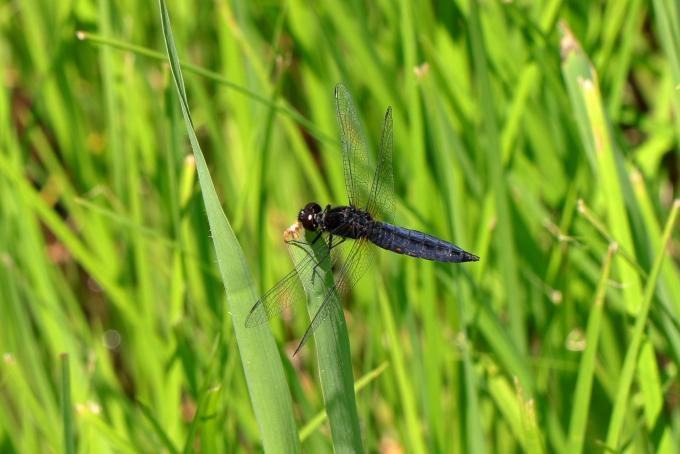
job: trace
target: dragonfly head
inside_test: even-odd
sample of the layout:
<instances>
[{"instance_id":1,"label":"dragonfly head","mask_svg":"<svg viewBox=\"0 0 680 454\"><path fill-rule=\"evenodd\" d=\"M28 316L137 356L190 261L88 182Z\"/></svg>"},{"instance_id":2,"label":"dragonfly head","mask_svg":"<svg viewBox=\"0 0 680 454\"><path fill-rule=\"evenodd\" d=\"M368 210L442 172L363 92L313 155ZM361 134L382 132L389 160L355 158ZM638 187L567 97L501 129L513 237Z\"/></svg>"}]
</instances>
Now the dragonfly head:
<instances>
[{"instance_id":1,"label":"dragonfly head","mask_svg":"<svg viewBox=\"0 0 680 454\"><path fill-rule=\"evenodd\" d=\"M316 215L322 212L321 206L316 203L310 202L302 209L300 211L298 215L298 220L303 226L306 230L310 230L315 231L318 229L318 223L316 219Z\"/></svg>"}]
</instances>

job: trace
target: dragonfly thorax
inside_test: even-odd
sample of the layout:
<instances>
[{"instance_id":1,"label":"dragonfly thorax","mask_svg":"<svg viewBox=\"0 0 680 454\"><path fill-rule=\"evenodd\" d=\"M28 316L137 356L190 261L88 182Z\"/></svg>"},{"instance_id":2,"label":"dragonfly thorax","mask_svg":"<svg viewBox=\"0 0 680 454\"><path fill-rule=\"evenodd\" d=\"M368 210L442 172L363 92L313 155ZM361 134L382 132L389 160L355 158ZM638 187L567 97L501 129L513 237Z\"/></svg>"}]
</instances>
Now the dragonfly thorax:
<instances>
[{"instance_id":1,"label":"dragonfly thorax","mask_svg":"<svg viewBox=\"0 0 680 454\"><path fill-rule=\"evenodd\" d=\"M316 216L317 225L320 230L328 232L330 234L346 238L356 239L364 237L368 235L372 228L373 222L372 218L368 212L351 206L337 206L335 207L327 206L325 210Z\"/></svg>"}]
</instances>

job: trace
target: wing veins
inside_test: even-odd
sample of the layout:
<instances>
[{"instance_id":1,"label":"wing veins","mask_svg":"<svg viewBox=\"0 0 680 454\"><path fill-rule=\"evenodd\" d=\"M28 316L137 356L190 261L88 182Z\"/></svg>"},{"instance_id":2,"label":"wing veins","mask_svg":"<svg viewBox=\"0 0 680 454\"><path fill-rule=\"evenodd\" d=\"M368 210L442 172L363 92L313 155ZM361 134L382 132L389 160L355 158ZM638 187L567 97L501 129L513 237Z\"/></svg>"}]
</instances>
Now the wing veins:
<instances>
[{"instance_id":1,"label":"wing veins","mask_svg":"<svg viewBox=\"0 0 680 454\"><path fill-rule=\"evenodd\" d=\"M314 255L306 255L304 259L300 262L260 298L251 309L246 318L245 327L253 327L264 323L276 315L280 313L291 304L293 298L300 295L295 295L297 285L302 285L298 277L299 273L307 270L311 264L324 264L331 256L330 252L326 252L323 258L318 263Z\"/></svg>"},{"instance_id":2,"label":"wing veins","mask_svg":"<svg viewBox=\"0 0 680 454\"><path fill-rule=\"evenodd\" d=\"M366 239L356 240L353 245L342 268L338 274L338 278L334 279L334 283L327 291L322 302L313 317L298 345L295 350L294 355L301 349L308 340L311 335L328 316L333 305L333 295L338 295L335 304L339 304L342 297L348 289L358 281L359 277L354 276L352 272L357 266L361 259L360 253L366 244ZM357 256L357 260L353 259Z\"/></svg>"},{"instance_id":3,"label":"wing veins","mask_svg":"<svg viewBox=\"0 0 680 454\"><path fill-rule=\"evenodd\" d=\"M392 110L389 106L385 114L381 137L378 160L373 179L366 210L373 216L378 215L381 201L384 205L384 220L388 222L392 222L394 207L393 173L392 168L393 128Z\"/></svg>"}]
</instances>

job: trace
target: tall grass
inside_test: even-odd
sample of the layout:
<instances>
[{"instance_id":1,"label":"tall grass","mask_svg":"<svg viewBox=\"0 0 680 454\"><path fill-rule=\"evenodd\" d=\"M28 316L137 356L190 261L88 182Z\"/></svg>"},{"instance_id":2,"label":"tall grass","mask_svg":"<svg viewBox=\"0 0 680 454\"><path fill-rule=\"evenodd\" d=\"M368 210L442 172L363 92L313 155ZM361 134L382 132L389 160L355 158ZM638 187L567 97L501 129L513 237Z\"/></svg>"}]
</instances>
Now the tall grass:
<instances>
[{"instance_id":1,"label":"tall grass","mask_svg":"<svg viewBox=\"0 0 680 454\"><path fill-rule=\"evenodd\" d=\"M28 0L1 7L0 162L0 449L6 451L155 452L256 450L321 452L335 450L430 452L648 450L671 452L680 444L678 389L680 289L678 217L680 14L672 0L601 2L460 2L428 4L405 2L168 2L174 41L159 9L127 1L59 3ZM339 80L351 90L370 144L375 151L386 106L393 106L396 222L448 239L482 257L479 263L449 266L383 253L343 302L349 346L309 342L295 358L291 355L309 320L303 300L268 325L245 329L242 320L258 296L292 268L281 234L306 202L347 203L332 93ZM345 397L342 409L328 403L328 390ZM333 350L346 360L331 365L320 360ZM176 48L167 59L166 40Z\"/></svg>"}]
</instances>

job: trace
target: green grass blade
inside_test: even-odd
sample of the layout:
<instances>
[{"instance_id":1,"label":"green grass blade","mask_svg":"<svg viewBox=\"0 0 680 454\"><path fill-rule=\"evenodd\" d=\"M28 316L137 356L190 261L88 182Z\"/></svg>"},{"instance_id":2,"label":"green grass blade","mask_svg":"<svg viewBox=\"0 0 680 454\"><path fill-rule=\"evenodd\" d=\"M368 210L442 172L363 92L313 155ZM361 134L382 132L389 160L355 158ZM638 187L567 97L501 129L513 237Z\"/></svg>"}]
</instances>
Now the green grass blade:
<instances>
[{"instance_id":1,"label":"green grass blade","mask_svg":"<svg viewBox=\"0 0 680 454\"><path fill-rule=\"evenodd\" d=\"M620 158L611 141L608 123L603 110L602 101L596 79L583 79L581 86L591 129L592 138L597 157L598 167L603 189L607 195L608 204L607 209L608 223L613 235L626 251L634 249L633 241L623 196L624 191L623 182L626 178L619 169L616 160ZM629 287L624 294L628 310L632 312L636 311L639 303L640 289L640 282L634 267L628 263L622 262L619 266L619 274L622 281L626 283Z\"/></svg>"},{"instance_id":2,"label":"green grass blade","mask_svg":"<svg viewBox=\"0 0 680 454\"><path fill-rule=\"evenodd\" d=\"M410 374L408 372L407 359L403 350L396 347L401 344L395 324L394 316L390 307L388 298L384 289L380 285L378 293L378 297L381 313L385 326L387 337L393 348L390 348L391 362L397 383L399 400L404 413L408 441L410 447L409 451L419 454L426 452L425 446L420 429L420 423L417 411L417 405L415 399L416 395Z\"/></svg>"},{"instance_id":3,"label":"green grass blade","mask_svg":"<svg viewBox=\"0 0 680 454\"><path fill-rule=\"evenodd\" d=\"M5 156L0 155L0 169L14 185L15 189L22 192L34 212L67 247L70 252L83 267L94 277L96 281L106 292L108 296L119 309L124 317L128 320L134 320L134 311L131 306L125 290L119 286L107 272L107 268L91 252L85 244L71 231L63 220L47 205L45 201L35 189L31 187L30 182L22 178L15 165L7 160Z\"/></svg>"},{"instance_id":4,"label":"green grass blade","mask_svg":"<svg viewBox=\"0 0 680 454\"><path fill-rule=\"evenodd\" d=\"M142 402L138 402L139 407L147 420L150 423L165 449L172 454L178 454L179 451L176 448L166 432L161 425L148 406Z\"/></svg>"},{"instance_id":5,"label":"green grass blade","mask_svg":"<svg viewBox=\"0 0 680 454\"><path fill-rule=\"evenodd\" d=\"M539 454L545 452L541 431L537 421L536 404L534 398L525 399L524 394L518 379L515 377L515 390L521 416L523 439L526 441L524 445L527 452Z\"/></svg>"},{"instance_id":6,"label":"green grass blade","mask_svg":"<svg viewBox=\"0 0 680 454\"><path fill-rule=\"evenodd\" d=\"M526 352L526 335L524 299L521 294L518 279L517 257L510 218L510 210L504 173L501 144L498 128L483 33L480 16L479 0L470 0L470 36L475 74L481 108L483 133L486 138L484 150L490 188L489 196L492 196L495 204L497 223L494 235L494 251L503 270L502 276L508 308L510 329L516 349L522 353ZM521 386L529 387L532 383L523 382Z\"/></svg>"},{"instance_id":7,"label":"green grass blade","mask_svg":"<svg viewBox=\"0 0 680 454\"><path fill-rule=\"evenodd\" d=\"M339 80L352 89L373 158L386 106L393 106L395 223L442 238L482 257L478 264L445 265L379 251L379 266L359 281L343 303L354 378L368 375L388 359L391 367L354 397L365 452L483 452L604 450L610 424L618 429L614 450L672 452L680 437L680 406L674 404L680 359L680 274L678 221L668 243L634 364L627 357L637 316L674 200L679 197L678 166L680 127L680 8L676 0L600 2L531 1L377 2L302 1L171 2L173 38L183 57L169 64L158 10L141 2L20 0L0 7L0 222L0 452L64 451L63 376L60 355L67 352L76 452L132 452L331 451L334 445L317 364L314 343L293 358L286 357L308 322L305 308L276 319L261 328L241 329L242 317L259 295L291 270L290 256L281 234L300 207L311 200L338 206L347 200L331 91ZM603 267L609 243L618 244L603 291ZM562 23L571 30L573 47L560 45ZM180 79L180 68L187 88L180 98L169 69ZM593 303L601 292L606 300L599 316ZM516 376L525 399L517 399Z\"/></svg>"},{"instance_id":8,"label":"green grass blade","mask_svg":"<svg viewBox=\"0 0 680 454\"><path fill-rule=\"evenodd\" d=\"M617 243L617 254L620 254L636 271L642 278L647 278L647 273L635 260L634 256L625 250L621 249L613 236L591 210L587 207L582 199L577 200L578 213L582 216L610 243Z\"/></svg>"},{"instance_id":9,"label":"green grass blade","mask_svg":"<svg viewBox=\"0 0 680 454\"><path fill-rule=\"evenodd\" d=\"M583 139L594 153L597 173L605 197L607 209L607 222L613 238L620 242L624 251L634 251L633 227L630 223L629 214L637 214L638 210L633 198L629 180L625 174L621 156L612 139L609 121L605 115L596 73L583 53L579 45L566 27L563 27L564 35L562 39L563 71L572 88L572 103L583 107L575 108L576 112L584 113L585 135ZM657 365L652 355L638 356L641 341L642 331L639 338L634 340L628 351L624 362L607 439L609 447L618 447L619 433L623 425L626 406L620 399L627 399L629 388L635 368L636 361L640 361L640 370L649 371L654 378ZM648 304L646 296L641 298L642 293L636 267L625 261L616 262L619 279L627 286L622 295L627 310L645 318L649 308L640 310L639 304ZM661 396L660 383L642 379L640 383L644 397L644 405L650 428L654 426ZM651 274L647 281L653 291L657 276ZM640 328L645 327L642 320ZM648 297L651 301L652 293Z\"/></svg>"},{"instance_id":10,"label":"green grass blade","mask_svg":"<svg viewBox=\"0 0 680 454\"><path fill-rule=\"evenodd\" d=\"M596 73L580 46L567 27L563 26L562 48L563 58L563 73L569 88L573 107L582 129L582 140L587 151L591 149L601 189L606 194L607 210L607 223L612 236L624 251L634 251L634 246L624 198L625 192L628 188L627 179L620 164L621 157L612 140L609 123L604 111ZM625 282L628 288L623 294L627 309L632 313L637 311L641 294L640 281L633 266L624 261L615 264L621 281Z\"/></svg>"},{"instance_id":11,"label":"green grass blade","mask_svg":"<svg viewBox=\"0 0 680 454\"><path fill-rule=\"evenodd\" d=\"M586 347L581 360L573 400L574 404L570 419L567 451L575 454L582 453L588 413L591 397L592 383L594 379L596 354L598 350L606 291L608 282L611 262L616 249L616 243L611 243L603 263L600 280L597 287L594 303L591 309L586 332Z\"/></svg>"},{"instance_id":12,"label":"green grass blade","mask_svg":"<svg viewBox=\"0 0 680 454\"><path fill-rule=\"evenodd\" d=\"M179 62L179 67L187 72L199 75L207 79L215 81L232 89L238 93L245 95L249 98L289 117L304 127L313 135L320 140L333 145L338 141L319 130L314 124L298 112L283 102L274 102L270 99L252 90L237 84L229 80L218 73L190 63ZM82 31L78 31L76 35L79 40L91 42L98 45L117 49L130 52L149 58L161 61L165 60L166 56L161 52L91 33Z\"/></svg>"},{"instance_id":13,"label":"green grass blade","mask_svg":"<svg viewBox=\"0 0 680 454\"><path fill-rule=\"evenodd\" d=\"M483 453L487 452L487 445L484 438L481 424L482 420L479 405L479 382L472 359L469 343L466 336L466 341L463 347L463 373L465 378L464 389L466 401L465 422L465 428L470 452Z\"/></svg>"},{"instance_id":14,"label":"green grass blade","mask_svg":"<svg viewBox=\"0 0 680 454\"><path fill-rule=\"evenodd\" d=\"M349 342L344 315L336 294L332 294L325 319L314 332L315 346L321 385L332 436L334 452L363 452L362 440L355 400L353 375ZM327 289L333 287L333 273L331 272L329 260L323 260L324 254L328 254L326 242L320 241L310 245L317 233L305 232L307 242L299 247L289 246L294 263L298 263L311 253L321 265L317 267L307 267L300 275L308 296L308 307L310 319L314 317L325 300Z\"/></svg>"},{"instance_id":15,"label":"green grass blade","mask_svg":"<svg viewBox=\"0 0 680 454\"><path fill-rule=\"evenodd\" d=\"M194 131L176 50L172 35L168 13L164 0L160 0L161 21L171 69L187 131L191 143L218 264L226 292L233 324L254 412L261 432L263 446L267 452L300 452L300 447L294 420L291 400L279 354L267 325L249 329L245 328L244 323L247 314L256 300L256 289L248 272L243 254L220 204L201 149Z\"/></svg>"},{"instance_id":16,"label":"green grass blade","mask_svg":"<svg viewBox=\"0 0 680 454\"><path fill-rule=\"evenodd\" d=\"M69 362L69 354L62 354L60 360L61 360L62 382L61 396L62 398L62 413L64 452L67 454L75 454L75 430L73 416L73 406L71 396L71 384Z\"/></svg>"},{"instance_id":17,"label":"green grass blade","mask_svg":"<svg viewBox=\"0 0 680 454\"><path fill-rule=\"evenodd\" d=\"M517 398L517 390L513 388L508 379L492 368L488 376L488 391L498 408L499 415L503 421L509 427L514 438L512 443L519 443L522 448L526 451L531 450L527 443L527 439L524 435L525 431L521 403Z\"/></svg>"},{"instance_id":18,"label":"green grass blade","mask_svg":"<svg viewBox=\"0 0 680 454\"><path fill-rule=\"evenodd\" d=\"M299 433L301 442L303 442L315 431L320 427L327 418L327 413L325 409L311 419L305 426L301 428ZM354 393L356 394L373 381L377 379L388 367L389 363L385 362L375 369L366 374L356 381L354 385Z\"/></svg>"},{"instance_id":19,"label":"green grass blade","mask_svg":"<svg viewBox=\"0 0 680 454\"><path fill-rule=\"evenodd\" d=\"M201 438L202 443L201 445L202 451L208 454L217 452L221 452L220 421L218 418L218 405L221 392L221 387L217 386L207 390L201 415L203 427Z\"/></svg>"},{"instance_id":20,"label":"green grass blade","mask_svg":"<svg viewBox=\"0 0 680 454\"><path fill-rule=\"evenodd\" d=\"M657 31L665 56L669 63L674 88L671 95L672 104L675 114L673 117L677 137L676 140L680 137L680 92L677 88L680 84L680 8L675 0L653 0L652 3L656 17ZM676 154L678 149L676 145Z\"/></svg>"},{"instance_id":21,"label":"green grass blade","mask_svg":"<svg viewBox=\"0 0 680 454\"><path fill-rule=\"evenodd\" d=\"M657 253L653 266L646 283L643 298L631 335L631 341L628 347L618 383L616 396L607 434L606 443L607 447L616 450L618 449L626 411L628 407L630 387L632 383L648 317L651 306L656 289L657 280L666 254L666 247L671 237L680 209L680 199L675 201L662 235L661 248Z\"/></svg>"}]
</instances>

